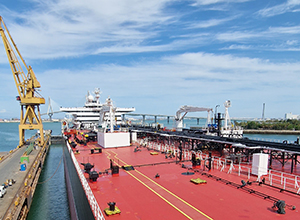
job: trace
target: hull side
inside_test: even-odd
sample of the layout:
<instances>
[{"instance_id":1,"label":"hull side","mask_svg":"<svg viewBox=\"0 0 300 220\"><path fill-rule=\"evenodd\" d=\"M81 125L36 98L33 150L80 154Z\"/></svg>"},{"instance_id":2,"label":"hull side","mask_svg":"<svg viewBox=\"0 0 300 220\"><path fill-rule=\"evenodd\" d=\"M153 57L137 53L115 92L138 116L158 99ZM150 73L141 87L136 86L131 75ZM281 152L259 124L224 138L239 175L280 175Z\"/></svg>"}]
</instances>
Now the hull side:
<instances>
[{"instance_id":1,"label":"hull side","mask_svg":"<svg viewBox=\"0 0 300 220\"><path fill-rule=\"evenodd\" d=\"M84 191L79 178L77 174L76 169L74 165L67 147L64 147L64 156L65 176L66 182L70 209L71 219L80 220L93 220L95 219Z\"/></svg>"}]
</instances>

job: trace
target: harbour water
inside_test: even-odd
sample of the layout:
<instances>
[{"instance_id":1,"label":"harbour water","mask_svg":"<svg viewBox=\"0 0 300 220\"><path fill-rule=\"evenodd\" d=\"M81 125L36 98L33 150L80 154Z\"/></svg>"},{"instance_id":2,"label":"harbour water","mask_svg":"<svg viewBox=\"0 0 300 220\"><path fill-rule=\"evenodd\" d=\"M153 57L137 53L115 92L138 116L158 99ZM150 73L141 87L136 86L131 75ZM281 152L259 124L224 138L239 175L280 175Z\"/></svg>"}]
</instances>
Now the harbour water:
<instances>
[{"instance_id":1,"label":"harbour water","mask_svg":"<svg viewBox=\"0 0 300 220\"><path fill-rule=\"evenodd\" d=\"M61 219L68 220L70 219L66 188L64 176L64 170L62 158L62 145L52 145L49 149L39 181L34 196L30 211L27 219L29 220L46 219L44 220L53 219ZM0 123L0 152L7 152L17 147L19 142L18 127L19 123ZM52 135L60 135L61 123L43 123L45 130L52 130ZM34 135L36 131L26 131L25 134L26 139Z\"/></svg>"},{"instance_id":2,"label":"harbour water","mask_svg":"<svg viewBox=\"0 0 300 220\"><path fill-rule=\"evenodd\" d=\"M64 168L62 158L62 145L51 145L46 159L44 165L34 196L32 205L30 211L28 215L27 220L47 219L62 219L66 220L70 219L68 201L66 188L64 176Z\"/></svg>"},{"instance_id":3,"label":"harbour water","mask_svg":"<svg viewBox=\"0 0 300 220\"><path fill-rule=\"evenodd\" d=\"M294 143L300 135L294 135L274 134L245 134L242 136L249 138L249 139L260 140L276 142L280 142L287 141L290 143ZM175 120L170 118L169 122L164 118L158 118L156 122L155 121L153 117L148 117L150 118L146 118L145 123L146 124L151 126L152 124L154 125L158 123L162 125L159 127L166 127L167 129L171 129L176 127L175 122ZM202 118L198 121L195 119L184 119L183 122L183 127L185 128L189 128L193 127L196 128L205 127L205 125L207 121L207 119ZM132 120L132 123L138 124L142 124L142 119L140 118L136 118Z\"/></svg>"},{"instance_id":4,"label":"harbour water","mask_svg":"<svg viewBox=\"0 0 300 220\"><path fill-rule=\"evenodd\" d=\"M42 219L70 219L66 189L64 175L64 171L62 157L62 145L52 145L49 151L39 180L40 184L38 184L30 211L27 219L31 220ZM19 141L18 128L19 123L0 123L0 152L7 152L17 147ZM255 134L245 134L244 137L248 137L250 139L268 140L281 142L285 140L289 142L293 142L297 140L298 135L277 135ZM52 135L60 135L61 123L54 123L48 122L44 124L44 130L52 130ZM204 126L203 121L198 125L196 119L192 120L185 120L186 127L195 126ZM165 120L160 120L157 122L164 124L164 127L170 128L174 127L174 122ZM27 138L31 137L36 131L25 131L25 137ZM151 123L155 121L151 119L146 122Z\"/></svg>"}]
</instances>

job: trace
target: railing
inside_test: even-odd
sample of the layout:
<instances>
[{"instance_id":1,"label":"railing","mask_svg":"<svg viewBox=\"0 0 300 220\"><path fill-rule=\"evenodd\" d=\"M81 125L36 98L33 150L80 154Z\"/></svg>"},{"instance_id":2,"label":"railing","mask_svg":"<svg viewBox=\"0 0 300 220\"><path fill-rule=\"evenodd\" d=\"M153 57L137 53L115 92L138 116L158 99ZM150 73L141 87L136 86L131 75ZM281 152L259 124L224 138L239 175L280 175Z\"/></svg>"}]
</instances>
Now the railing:
<instances>
[{"instance_id":1,"label":"railing","mask_svg":"<svg viewBox=\"0 0 300 220\"><path fill-rule=\"evenodd\" d=\"M34 146L33 142L31 143L30 144L27 148L25 152L27 156L28 155L33 151Z\"/></svg>"},{"instance_id":2,"label":"railing","mask_svg":"<svg viewBox=\"0 0 300 220\"><path fill-rule=\"evenodd\" d=\"M299 185L300 177L296 175L283 173L283 172L273 170L269 170L269 175L268 173L270 184L270 185L279 186L283 186L283 190L294 190L298 191L295 193L299 194L300 193L300 189Z\"/></svg>"},{"instance_id":3,"label":"railing","mask_svg":"<svg viewBox=\"0 0 300 220\"><path fill-rule=\"evenodd\" d=\"M253 168L250 164L246 164L240 163L236 164L230 159L223 158L214 156L210 159L208 154L204 154L203 152L199 150L196 152L192 150L187 149L183 149L182 156L182 160L191 160L193 152L203 165L204 162L204 168L211 160L211 167L220 171L221 172L226 172L227 174L231 174L241 176L245 176L248 180L252 179L254 181L260 181L264 178L265 183L267 183L272 186L278 187L282 190L288 190L296 194L300 194L300 176L287 173L279 171L272 170L268 170L266 175L262 176L252 175L252 168ZM137 142L142 145L146 146L153 150L164 152L166 153L170 151L174 153L175 155L179 156L179 148L172 144L171 145L154 142L142 139L138 139Z\"/></svg>"},{"instance_id":4,"label":"railing","mask_svg":"<svg viewBox=\"0 0 300 220\"><path fill-rule=\"evenodd\" d=\"M103 220L105 219L101 210L98 204L90 187L83 173L82 172L80 167L70 146L69 143L70 142L66 142L69 151L75 167L81 182L86 195L95 218L98 220Z\"/></svg>"}]
</instances>

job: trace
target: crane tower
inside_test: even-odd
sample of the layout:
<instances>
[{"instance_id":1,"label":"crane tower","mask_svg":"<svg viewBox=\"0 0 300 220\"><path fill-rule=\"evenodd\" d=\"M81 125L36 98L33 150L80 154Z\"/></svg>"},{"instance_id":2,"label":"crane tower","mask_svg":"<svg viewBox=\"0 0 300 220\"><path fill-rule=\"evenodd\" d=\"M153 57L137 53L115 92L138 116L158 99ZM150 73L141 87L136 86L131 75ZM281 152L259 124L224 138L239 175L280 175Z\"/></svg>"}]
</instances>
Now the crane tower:
<instances>
[{"instance_id":1,"label":"crane tower","mask_svg":"<svg viewBox=\"0 0 300 220\"><path fill-rule=\"evenodd\" d=\"M32 66L27 66L19 51L8 30L1 16L0 17L0 32L13 75L18 92L17 100L20 101L21 111L20 121L19 128L19 146L24 145L25 141L25 130L39 130L40 134L40 144L43 145L44 143L43 125L41 120L40 107L39 109L40 104L45 104L45 100L37 91L41 86L36 77L31 67ZM24 73L21 65L17 58L16 53L18 55L26 69L27 70L27 74Z\"/></svg>"}]
</instances>

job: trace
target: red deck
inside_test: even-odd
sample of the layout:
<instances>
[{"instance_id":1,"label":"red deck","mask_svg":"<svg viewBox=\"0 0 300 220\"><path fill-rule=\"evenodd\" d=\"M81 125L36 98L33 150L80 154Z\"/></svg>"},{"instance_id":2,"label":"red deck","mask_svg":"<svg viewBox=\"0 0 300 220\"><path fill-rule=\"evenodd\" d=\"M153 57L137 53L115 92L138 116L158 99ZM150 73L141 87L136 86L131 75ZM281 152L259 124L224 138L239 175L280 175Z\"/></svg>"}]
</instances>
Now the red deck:
<instances>
[{"instance_id":1,"label":"red deck","mask_svg":"<svg viewBox=\"0 0 300 220\"><path fill-rule=\"evenodd\" d=\"M108 207L108 202L116 202L116 206L121 210L121 214L117 214L112 216L106 216L107 219L174 219L239 219L300 219L300 215L299 211L286 207L286 214L279 214L272 208L273 202L267 199L249 193L208 177L197 172L193 175L181 175L188 170L183 168L181 164L171 163L151 166L135 167L135 170L130 171L126 171L120 168L119 175L112 176L110 171L106 174L101 174L96 182L92 182L88 180L88 174L84 174L102 211ZM90 163L95 165L94 170L101 172L110 167L110 158L114 161L115 165L138 165L172 161L174 159L165 159L165 154L151 155L149 150L141 147L141 151L134 152L134 147L127 147L106 149L102 149L102 153L95 154L91 154L90 149L98 146L94 143L88 143L89 146L77 145L76 150L79 150L79 154L76 154L76 158L79 163ZM300 208L300 196L279 191L264 185L253 184L247 187L285 201L287 205L293 205ZM215 169L209 172L211 174L241 185L241 180L247 178L224 172ZM206 184L197 185L190 182L190 179L198 177L208 182ZM192 162L184 162L184 164L190 166ZM159 174L160 178L155 178L155 174Z\"/></svg>"}]
</instances>

